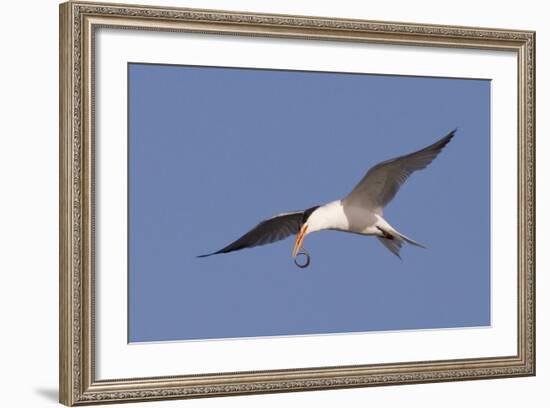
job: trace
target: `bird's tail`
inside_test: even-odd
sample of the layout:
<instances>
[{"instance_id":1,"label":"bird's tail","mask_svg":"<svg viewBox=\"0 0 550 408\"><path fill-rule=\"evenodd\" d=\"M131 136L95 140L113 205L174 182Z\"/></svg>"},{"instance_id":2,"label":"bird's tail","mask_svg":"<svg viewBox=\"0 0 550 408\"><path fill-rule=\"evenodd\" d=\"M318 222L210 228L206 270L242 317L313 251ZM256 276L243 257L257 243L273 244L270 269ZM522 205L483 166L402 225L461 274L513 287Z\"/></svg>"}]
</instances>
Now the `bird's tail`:
<instances>
[{"instance_id":1,"label":"bird's tail","mask_svg":"<svg viewBox=\"0 0 550 408\"><path fill-rule=\"evenodd\" d=\"M379 225L378 229L382 232L383 235L378 237L381 243L391 252L398 257L401 258L400 253L401 248L404 241L412 245L417 246L422 248L426 248L425 246L411 239L392 228L381 228Z\"/></svg>"},{"instance_id":2,"label":"bird's tail","mask_svg":"<svg viewBox=\"0 0 550 408\"><path fill-rule=\"evenodd\" d=\"M401 239L406 242L415 246L420 247L426 249L426 245L425 247L424 245L419 243L396 231L393 232Z\"/></svg>"}]
</instances>

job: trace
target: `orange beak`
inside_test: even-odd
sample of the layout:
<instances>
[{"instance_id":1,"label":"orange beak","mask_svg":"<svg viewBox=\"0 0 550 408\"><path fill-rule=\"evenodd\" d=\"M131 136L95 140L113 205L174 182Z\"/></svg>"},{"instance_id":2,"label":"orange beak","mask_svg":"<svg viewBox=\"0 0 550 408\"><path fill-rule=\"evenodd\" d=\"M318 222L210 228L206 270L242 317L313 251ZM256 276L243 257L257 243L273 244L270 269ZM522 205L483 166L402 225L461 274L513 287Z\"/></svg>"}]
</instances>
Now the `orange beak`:
<instances>
[{"instance_id":1,"label":"orange beak","mask_svg":"<svg viewBox=\"0 0 550 408\"><path fill-rule=\"evenodd\" d=\"M302 246L303 241L305 237L307 229L307 225L303 225L297 235L294 246L292 254L293 258L297 258L296 257Z\"/></svg>"}]
</instances>

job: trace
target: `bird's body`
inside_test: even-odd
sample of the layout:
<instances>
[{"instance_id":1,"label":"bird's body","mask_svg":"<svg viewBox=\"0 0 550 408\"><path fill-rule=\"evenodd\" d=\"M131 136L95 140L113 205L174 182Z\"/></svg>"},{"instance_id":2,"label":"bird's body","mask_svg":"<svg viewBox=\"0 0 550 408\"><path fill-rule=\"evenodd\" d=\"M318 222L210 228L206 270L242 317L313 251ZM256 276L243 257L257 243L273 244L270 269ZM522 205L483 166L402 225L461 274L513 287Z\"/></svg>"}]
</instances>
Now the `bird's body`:
<instances>
[{"instance_id":1,"label":"bird's body","mask_svg":"<svg viewBox=\"0 0 550 408\"><path fill-rule=\"evenodd\" d=\"M317 208L307 220L307 234L324 230L333 230L364 235L375 236L379 238L386 247L391 243L387 241L394 241L390 249L395 255L399 256L399 250L403 242L407 242L414 245L422 247L423 246L400 233L395 229L385 220L380 212L348 203L344 200L336 200L328 203Z\"/></svg>"},{"instance_id":2,"label":"bird's body","mask_svg":"<svg viewBox=\"0 0 550 408\"><path fill-rule=\"evenodd\" d=\"M202 257L234 251L274 242L285 238L293 234L297 234L292 257L298 256L304 237L308 234L324 230L334 230L364 235L376 236L384 246L394 254L400 258L400 250L404 242L420 247L424 246L397 231L383 218L383 209L394 197L401 186L414 171L423 169L434 160L455 134L454 130L435 143L419 151L382 162L372 167L350 193L344 198L305 210L280 214L264 221L237 240L220 250Z\"/></svg>"},{"instance_id":3,"label":"bird's body","mask_svg":"<svg viewBox=\"0 0 550 408\"><path fill-rule=\"evenodd\" d=\"M308 219L309 226L308 233L324 230L334 230L354 233L364 235L378 235L380 232L376 226L381 224L385 226L387 224L382 217L369 209L360 207L347 205L341 200L337 200L328 203L319 207Z\"/></svg>"}]
</instances>

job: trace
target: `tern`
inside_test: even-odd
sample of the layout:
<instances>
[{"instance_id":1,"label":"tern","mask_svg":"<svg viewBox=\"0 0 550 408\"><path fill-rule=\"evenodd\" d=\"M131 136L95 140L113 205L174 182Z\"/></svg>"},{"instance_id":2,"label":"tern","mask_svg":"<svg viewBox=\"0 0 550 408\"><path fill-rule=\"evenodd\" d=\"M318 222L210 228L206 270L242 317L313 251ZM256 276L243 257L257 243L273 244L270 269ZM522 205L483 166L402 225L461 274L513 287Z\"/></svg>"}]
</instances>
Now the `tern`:
<instances>
[{"instance_id":1,"label":"tern","mask_svg":"<svg viewBox=\"0 0 550 408\"><path fill-rule=\"evenodd\" d=\"M308 234L324 230L334 230L376 237L390 251L399 258L402 245L406 243L425 248L425 246L400 233L383 218L383 209L395 196L401 187L413 172L424 169L432 162L455 135L456 129L436 142L420 150L382 162L372 167L345 198L309 208L305 210L282 213L261 222L241 237L218 251L198 256L205 257L250 248L275 242L296 234L292 255L297 265L303 267L309 265L309 253L301 252L304 239ZM307 255L307 262L302 265L297 263L296 259L299 254Z\"/></svg>"}]
</instances>

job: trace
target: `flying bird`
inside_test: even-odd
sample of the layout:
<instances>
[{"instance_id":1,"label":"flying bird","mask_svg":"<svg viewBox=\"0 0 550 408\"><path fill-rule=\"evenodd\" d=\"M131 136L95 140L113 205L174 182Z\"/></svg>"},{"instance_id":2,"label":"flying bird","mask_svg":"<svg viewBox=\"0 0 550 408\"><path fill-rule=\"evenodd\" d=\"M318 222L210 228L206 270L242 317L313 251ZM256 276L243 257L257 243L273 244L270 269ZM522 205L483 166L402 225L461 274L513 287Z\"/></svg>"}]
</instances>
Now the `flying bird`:
<instances>
[{"instance_id":1,"label":"flying bird","mask_svg":"<svg viewBox=\"0 0 550 408\"><path fill-rule=\"evenodd\" d=\"M345 198L303 210L283 213L263 221L241 237L218 251L200 256L205 257L250 248L275 242L296 234L296 237L292 252L296 265L303 267L309 266L309 254L301 249L306 235L323 230L334 230L358 234L375 236L387 249L400 258L401 246L405 243L424 248L424 246L399 232L383 218L383 209L395 196L401 187L412 173L425 168L432 162L455 135L456 129L433 144L415 152L384 161L372 167ZM306 263L300 265L295 259L300 255L305 255L307 259Z\"/></svg>"}]
</instances>

